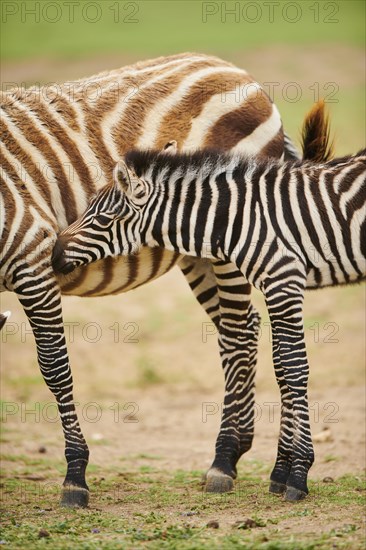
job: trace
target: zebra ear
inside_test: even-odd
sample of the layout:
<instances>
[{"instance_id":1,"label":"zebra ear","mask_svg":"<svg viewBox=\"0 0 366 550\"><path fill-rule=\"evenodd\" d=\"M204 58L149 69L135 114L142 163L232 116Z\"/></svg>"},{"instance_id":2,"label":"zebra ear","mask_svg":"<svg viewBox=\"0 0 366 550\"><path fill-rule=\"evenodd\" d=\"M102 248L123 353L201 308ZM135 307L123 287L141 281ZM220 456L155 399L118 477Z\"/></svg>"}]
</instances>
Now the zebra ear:
<instances>
[{"instance_id":1,"label":"zebra ear","mask_svg":"<svg viewBox=\"0 0 366 550\"><path fill-rule=\"evenodd\" d=\"M114 183L118 188L122 190L125 195L130 201L136 205L142 205L145 203L148 196L145 182L137 177L133 172L131 172L124 161L119 161L115 167L113 174Z\"/></svg>"},{"instance_id":2,"label":"zebra ear","mask_svg":"<svg viewBox=\"0 0 366 550\"><path fill-rule=\"evenodd\" d=\"M172 141L167 142L164 147L163 150L164 153L175 154L177 153L178 148L177 141L175 140L170 140Z\"/></svg>"},{"instance_id":3,"label":"zebra ear","mask_svg":"<svg viewBox=\"0 0 366 550\"><path fill-rule=\"evenodd\" d=\"M124 161L119 161L116 165L113 172L113 178L115 185L120 186L123 192L127 194L132 190L130 174L127 166Z\"/></svg>"}]
</instances>

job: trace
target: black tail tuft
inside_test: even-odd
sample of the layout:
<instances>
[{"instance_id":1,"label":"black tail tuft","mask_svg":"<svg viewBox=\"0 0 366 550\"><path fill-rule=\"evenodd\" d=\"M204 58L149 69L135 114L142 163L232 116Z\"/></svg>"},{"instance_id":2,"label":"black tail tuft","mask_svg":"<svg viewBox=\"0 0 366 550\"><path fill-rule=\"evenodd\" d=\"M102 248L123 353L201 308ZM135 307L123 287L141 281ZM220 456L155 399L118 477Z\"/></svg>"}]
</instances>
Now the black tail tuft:
<instances>
[{"instance_id":1,"label":"black tail tuft","mask_svg":"<svg viewBox=\"0 0 366 550\"><path fill-rule=\"evenodd\" d=\"M312 108L310 112L306 115L302 130L302 146L303 160L309 160L316 163L325 162L333 158L333 140L330 142L330 129L329 116L326 111L324 100L319 100Z\"/></svg>"}]
</instances>

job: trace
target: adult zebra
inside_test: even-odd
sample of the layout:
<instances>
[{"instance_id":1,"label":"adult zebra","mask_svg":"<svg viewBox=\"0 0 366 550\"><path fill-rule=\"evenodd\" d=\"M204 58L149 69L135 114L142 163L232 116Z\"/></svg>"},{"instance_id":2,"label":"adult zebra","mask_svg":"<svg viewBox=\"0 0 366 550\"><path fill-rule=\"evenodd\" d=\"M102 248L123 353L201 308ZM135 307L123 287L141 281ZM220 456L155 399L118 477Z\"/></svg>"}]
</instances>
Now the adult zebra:
<instances>
[{"instance_id":1,"label":"adult zebra","mask_svg":"<svg viewBox=\"0 0 366 550\"><path fill-rule=\"evenodd\" d=\"M321 164L296 161L280 162L274 159L260 160L237 154L223 154L206 151L173 155L151 151L130 151L114 171L115 183L101 190L83 215L60 236L54 266L62 272L112 255L136 253L143 245L164 247L175 252L211 259L219 267L231 261L247 280L264 294L272 328L274 369L281 394L281 425L277 458L271 477L271 493L284 493L287 500L301 500L308 493L307 476L314 459L310 428L307 395L308 367L304 337L303 316L304 289L358 282L366 278L366 149L357 154ZM227 284L233 298L237 292L235 272Z\"/></svg>"},{"instance_id":2,"label":"adult zebra","mask_svg":"<svg viewBox=\"0 0 366 550\"><path fill-rule=\"evenodd\" d=\"M34 333L41 371L48 386L56 398L65 435L67 468L63 502L70 505L87 503L88 491L85 479L88 451L74 408L72 380L62 323L61 295L97 296L127 291L160 276L178 262L198 300L219 328L221 315L233 313L209 262L190 259L159 249L145 249L128 261L107 259L99 263L77 271L68 277L55 277L51 267L51 254L58 233L77 218L84 210L94 192L111 178L114 163L130 148L150 145L159 148L171 137L177 140L179 148L186 151L205 146L277 157L295 155L293 147L284 134L278 111L257 83L244 71L217 58L198 54L183 54L149 61L62 85L1 93L1 243L0 290L10 290L16 293L28 317ZM220 432L217 439L215 460L208 474L208 491L231 489L237 460L250 446L253 435L254 376L258 317L252 307L247 308L250 290L238 276L238 285L248 297L236 314L236 325L219 339L226 381L225 404ZM231 343L242 339L247 355L238 362ZM247 385L238 382L242 368L252 373Z\"/></svg>"}]
</instances>

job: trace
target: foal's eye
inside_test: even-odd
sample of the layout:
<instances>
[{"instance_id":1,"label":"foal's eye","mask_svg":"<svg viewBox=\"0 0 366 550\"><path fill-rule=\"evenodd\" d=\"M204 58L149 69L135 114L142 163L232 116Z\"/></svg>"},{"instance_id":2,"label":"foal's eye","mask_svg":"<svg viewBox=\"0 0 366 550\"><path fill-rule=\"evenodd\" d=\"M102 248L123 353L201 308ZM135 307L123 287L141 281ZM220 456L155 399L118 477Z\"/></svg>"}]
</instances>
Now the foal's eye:
<instances>
[{"instance_id":1,"label":"foal's eye","mask_svg":"<svg viewBox=\"0 0 366 550\"><path fill-rule=\"evenodd\" d=\"M94 220L98 222L100 225L105 226L109 225L111 222L112 221L110 217L104 214L99 214L95 216Z\"/></svg>"}]
</instances>

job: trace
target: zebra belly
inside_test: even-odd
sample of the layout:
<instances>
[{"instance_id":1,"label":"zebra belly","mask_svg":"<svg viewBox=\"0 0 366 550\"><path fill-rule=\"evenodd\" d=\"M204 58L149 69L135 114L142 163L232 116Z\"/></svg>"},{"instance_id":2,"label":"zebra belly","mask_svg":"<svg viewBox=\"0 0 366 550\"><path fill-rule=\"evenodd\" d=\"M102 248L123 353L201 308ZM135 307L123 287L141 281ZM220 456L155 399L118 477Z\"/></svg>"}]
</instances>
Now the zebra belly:
<instances>
[{"instance_id":1,"label":"zebra belly","mask_svg":"<svg viewBox=\"0 0 366 550\"><path fill-rule=\"evenodd\" d=\"M164 274L172 268L182 256L176 253L159 248L143 248L138 254L126 257L108 258L99 261L77 269L69 275L65 276L58 276L62 294L90 297L94 297L119 293L126 292L153 280Z\"/></svg>"},{"instance_id":2,"label":"zebra belly","mask_svg":"<svg viewBox=\"0 0 366 550\"><path fill-rule=\"evenodd\" d=\"M362 273L353 272L351 273L347 273L347 278L345 275L339 268L333 264L333 269L332 271L327 263L326 265L326 269L310 269L307 276L306 289L311 290L333 286L341 285L354 284L360 283L366 279L366 270Z\"/></svg>"}]
</instances>

